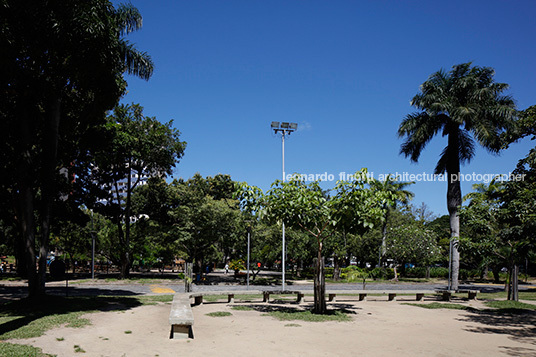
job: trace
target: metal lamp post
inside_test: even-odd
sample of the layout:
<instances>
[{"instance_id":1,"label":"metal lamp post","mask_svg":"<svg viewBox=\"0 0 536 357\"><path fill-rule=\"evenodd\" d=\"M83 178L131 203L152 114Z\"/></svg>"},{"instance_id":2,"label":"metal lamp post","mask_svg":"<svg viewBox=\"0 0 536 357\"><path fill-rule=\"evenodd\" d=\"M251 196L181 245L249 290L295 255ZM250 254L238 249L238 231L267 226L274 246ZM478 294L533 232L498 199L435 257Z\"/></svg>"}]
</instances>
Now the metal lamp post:
<instances>
[{"instance_id":1,"label":"metal lamp post","mask_svg":"<svg viewBox=\"0 0 536 357\"><path fill-rule=\"evenodd\" d=\"M285 182L285 136L289 135L293 132L297 130L298 124L296 123L283 122L271 121L271 128L276 134L281 132L282 142L282 181ZM282 225L282 290L285 291L285 258L286 254L285 235L285 224L283 220Z\"/></svg>"}]
</instances>

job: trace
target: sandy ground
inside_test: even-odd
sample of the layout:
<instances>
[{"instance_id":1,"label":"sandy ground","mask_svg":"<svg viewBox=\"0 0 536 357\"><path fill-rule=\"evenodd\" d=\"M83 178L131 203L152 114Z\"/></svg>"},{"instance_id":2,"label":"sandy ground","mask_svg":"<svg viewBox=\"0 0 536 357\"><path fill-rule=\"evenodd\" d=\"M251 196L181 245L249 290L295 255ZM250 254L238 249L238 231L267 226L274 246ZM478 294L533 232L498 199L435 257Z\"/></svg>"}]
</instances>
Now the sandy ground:
<instances>
[{"instance_id":1,"label":"sandy ground","mask_svg":"<svg viewBox=\"0 0 536 357\"><path fill-rule=\"evenodd\" d=\"M385 297L369 298L369 301L339 300L329 307L345 308L354 312L351 322L324 322L280 321L268 316L263 316L263 311L240 311L231 309L235 305L255 305L258 310L274 308L281 305L240 302L231 305L225 302L207 303L193 308L195 320L193 340L171 340L168 319L170 304L143 306L120 312L102 312L85 315L93 324L83 328L59 328L48 331L44 336L26 340L14 340L9 342L28 344L42 348L44 352L60 356L161 356L347 356L351 355L376 356L536 356L536 319L534 314L508 315L498 316L492 313L442 309L427 309L405 305L402 297L395 302L388 302ZM215 311L229 311L233 316L219 317L210 317L205 314ZM484 307L479 301L461 303L478 308ZM80 346L86 353L74 353L74 345ZM295 304L286 303L286 307L299 307ZM311 304L307 302L302 307Z\"/></svg>"}]
</instances>

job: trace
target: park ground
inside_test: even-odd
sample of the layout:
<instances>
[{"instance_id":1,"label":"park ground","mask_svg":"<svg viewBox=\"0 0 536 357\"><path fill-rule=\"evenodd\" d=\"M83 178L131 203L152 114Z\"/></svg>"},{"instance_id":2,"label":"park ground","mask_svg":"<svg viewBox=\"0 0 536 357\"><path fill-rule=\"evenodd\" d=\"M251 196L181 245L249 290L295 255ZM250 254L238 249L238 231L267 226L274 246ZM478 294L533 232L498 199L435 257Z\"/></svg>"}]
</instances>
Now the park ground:
<instances>
[{"instance_id":1,"label":"park ground","mask_svg":"<svg viewBox=\"0 0 536 357\"><path fill-rule=\"evenodd\" d=\"M345 312L345 318L330 321L314 322L310 316L299 312L311 306L313 297L306 294L306 303L298 305L290 300L277 300L273 303L263 303L260 296L243 296L235 304L229 304L224 300L207 299L203 305L193 307L195 322L193 330L194 339L182 340L169 340L170 327L167 321L170 309L171 294L144 295L145 303L132 303L136 298L119 298L99 311L80 315L90 323L80 327L59 326L48 330L41 337L6 339L3 344L25 344L40 348L43 353L58 356L234 356L239 355L262 356L345 356L357 354L367 356L536 356L536 311L520 309L492 309L484 300L470 301L459 297L448 303L439 303L434 296L427 296L423 302L414 302L414 296L402 295L394 302L388 302L385 296L369 296L367 301L358 302L356 296L339 296L336 302L328 305L331 310ZM526 303L536 307L536 300L527 300ZM423 304L435 309L426 309Z\"/></svg>"},{"instance_id":2,"label":"park ground","mask_svg":"<svg viewBox=\"0 0 536 357\"><path fill-rule=\"evenodd\" d=\"M364 356L536 356L536 286L533 281L525 285L520 304L509 305L501 285L470 283L465 287L490 292L479 294L479 300L467 300L464 294L457 295L450 303L439 302L435 296L426 296L424 302L416 302L414 295L399 295L396 302L388 302L386 296L369 295L367 301L359 301L357 296L337 296L337 301L328 303L329 310L339 313L330 317L328 321L314 322L314 317L303 312L311 308L313 299L312 291L305 296L305 303L298 304L282 296L270 303L262 303L262 296L237 296L236 303L228 305L226 298L206 297L203 305L193 307L195 322L193 329L194 339L171 341L168 319L173 293L184 291L183 280L156 278L121 281L114 279L81 279L70 282L67 290L64 281L47 283L49 293L54 294L46 312L24 306L24 282L5 280L0 284L0 356L111 356L234 356L243 354L253 356L344 356L356 354ZM231 276L219 272L212 275L212 280L194 288L199 291L244 289L244 285ZM370 282L366 289L440 289L444 281L398 283ZM290 281L290 287L294 289L312 288L307 281ZM332 284L334 289L355 289L357 284ZM263 286L262 289L277 289L279 286ZM33 346L26 349L21 349L21 345Z\"/></svg>"}]
</instances>

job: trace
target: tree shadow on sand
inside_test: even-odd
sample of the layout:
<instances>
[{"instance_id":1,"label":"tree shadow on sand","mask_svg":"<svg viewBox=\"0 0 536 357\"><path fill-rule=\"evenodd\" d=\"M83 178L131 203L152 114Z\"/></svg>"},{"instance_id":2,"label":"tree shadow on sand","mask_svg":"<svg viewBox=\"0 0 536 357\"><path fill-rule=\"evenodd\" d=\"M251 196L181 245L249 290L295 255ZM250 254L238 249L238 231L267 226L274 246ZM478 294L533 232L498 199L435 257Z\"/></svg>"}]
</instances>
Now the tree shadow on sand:
<instances>
[{"instance_id":1,"label":"tree shadow on sand","mask_svg":"<svg viewBox=\"0 0 536 357\"><path fill-rule=\"evenodd\" d=\"M529 345L525 348L517 347L501 346L502 352L510 356L536 356L536 347L536 311L521 309L486 309L484 310L470 310L466 316L460 319L461 321L478 324L464 329L467 331L477 333L506 335L510 340Z\"/></svg>"},{"instance_id":2,"label":"tree shadow on sand","mask_svg":"<svg viewBox=\"0 0 536 357\"><path fill-rule=\"evenodd\" d=\"M66 297L47 295L38 300L24 299L16 300L7 302L0 305L0 340L11 338L22 338L41 333L46 330L51 326L57 326L68 321L67 315L73 313L87 313L97 311L118 311L127 310L142 305L140 301L133 297L103 296L90 296ZM32 327L32 332L21 332L19 331L36 321L36 327ZM19 334L25 337L18 337L18 334Z\"/></svg>"}]
</instances>

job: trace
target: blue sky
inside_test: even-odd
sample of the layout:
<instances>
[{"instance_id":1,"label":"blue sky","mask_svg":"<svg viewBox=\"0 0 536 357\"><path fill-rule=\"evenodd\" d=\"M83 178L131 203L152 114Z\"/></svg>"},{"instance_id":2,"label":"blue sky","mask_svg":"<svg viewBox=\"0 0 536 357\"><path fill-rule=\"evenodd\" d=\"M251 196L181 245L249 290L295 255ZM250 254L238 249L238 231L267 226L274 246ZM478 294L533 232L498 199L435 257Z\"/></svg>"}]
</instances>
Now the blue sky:
<instances>
[{"instance_id":1,"label":"blue sky","mask_svg":"<svg viewBox=\"0 0 536 357\"><path fill-rule=\"evenodd\" d=\"M132 4L140 10L144 21L143 29L128 36L129 40L151 55L155 64L154 76L147 82L128 76L129 91L122 101L140 103L145 109L145 114L166 122L172 119L188 144L184 157L176 168L174 177L188 178L197 172L204 176L223 173L266 190L275 179L281 178L281 139L270 131L270 121L297 122L300 128L286 140L286 171L308 174L333 174L336 180L340 172L352 173L366 166L377 178L380 173L432 173L447 138L437 137L426 148L417 165L398 154L402 140L397 137L397 129L404 116L414 110L408 103L429 75L442 68L448 69L455 64L471 61L476 65L494 67L497 82L507 82L520 110L536 104L534 93L536 79L534 39L536 35L536 1L396 1L230 0L168 1L133 0ZM508 173L535 143L527 139L505 151L498 157L479 149L472 162L462 168L462 173ZM410 188L416 193L414 204L425 202L436 215L446 214L446 182L418 182ZM461 184L463 194L470 193L472 181ZM334 181L324 183L325 188L334 186Z\"/></svg>"}]
</instances>

